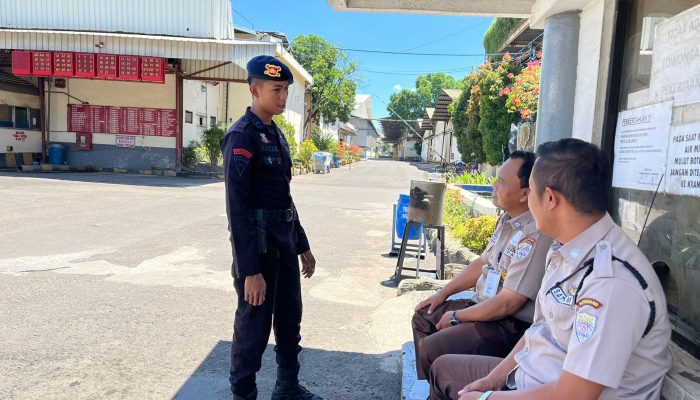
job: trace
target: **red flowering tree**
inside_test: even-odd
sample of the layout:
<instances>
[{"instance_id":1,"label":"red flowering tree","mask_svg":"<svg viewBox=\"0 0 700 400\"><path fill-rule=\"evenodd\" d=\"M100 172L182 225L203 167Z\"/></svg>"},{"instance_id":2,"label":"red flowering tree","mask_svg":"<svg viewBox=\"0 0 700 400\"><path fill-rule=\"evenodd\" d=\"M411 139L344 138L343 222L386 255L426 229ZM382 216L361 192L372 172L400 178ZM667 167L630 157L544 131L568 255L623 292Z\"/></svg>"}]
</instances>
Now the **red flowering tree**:
<instances>
[{"instance_id":1,"label":"red flowering tree","mask_svg":"<svg viewBox=\"0 0 700 400\"><path fill-rule=\"evenodd\" d=\"M498 94L506 97L506 108L512 113L518 112L523 120L531 118L536 114L537 110L540 87L541 65L539 59L528 63L526 68L523 69L521 73L517 75L509 74L508 77L514 79L512 85L503 87Z\"/></svg>"}]
</instances>

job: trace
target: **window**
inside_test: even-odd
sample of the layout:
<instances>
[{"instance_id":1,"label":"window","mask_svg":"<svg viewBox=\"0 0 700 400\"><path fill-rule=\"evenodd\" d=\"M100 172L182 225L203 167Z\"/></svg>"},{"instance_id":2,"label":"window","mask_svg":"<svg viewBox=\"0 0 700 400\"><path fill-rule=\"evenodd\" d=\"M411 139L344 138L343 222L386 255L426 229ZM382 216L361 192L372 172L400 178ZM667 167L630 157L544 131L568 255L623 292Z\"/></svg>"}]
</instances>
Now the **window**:
<instances>
[{"instance_id":1,"label":"window","mask_svg":"<svg viewBox=\"0 0 700 400\"><path fill-rule=\"evenodd\" d=\"M202 127L206 126L205 125L205 117L203 116L198 116L198 125Z\"/></svg>"},{"instance_id":2,"label":"window","mask_svg":"<svg viewBox=\"0 0 700 400\"><path fill-rule=\"evenodd\" d=\"M639 243L639 247L653 264L665 291L671 321L673 325L673 338L681 347L700 358L700 297L697 293L700 286L700 225L700 198L664 193L655 196L653 192L614 187L612 193L611 214L633 240ZM652 64L655 51L655 29L658 24L694 6L697 2L678 0L659 1L651 0L630 0L623 9L627 20L622 38L617 38L624 46L621 59L614 68L619 70L619 104L611 104L612 114L649 104ZM688 110L697 108L700 103L688 105ZM676 110L682 109L677 103ZM674 120L678 115L674 110Z\"/></svg>"},{"instance_id":3,"label":"window","mask_svg":"<svg viewBox=\"0 0 700 400\"><path fill-rule=\"evenodd\" d=\"M185 123L189 123L192 124L193 122L193 113L190 111L185 111Z\"/></svg>"},{"instance_id":4,"label":"window","mask_svg":"<svg viewBox=\"0 0 700 400\"><path fill-rule=\"evenodd\" d=\"M20 129L29 129L29 109L20 107L14 107L15 116L14 114L15 126L13 127Z\"/></svg>"},{"instance_id":5,"label":"window","mask_svg":"<svg viewBox=\"0 0 700 400\"><path fill-rule=\"evenodd\" d=\"M216 117L212 116L210 118L210 125L211 127L215 127L217 124L217 122Z\"/></svg>"},{"instance_id":6,"label":"window","mask_svg":"<svg viewBox=\"0 0 700 400\"><path fill-rule=\"evenodd\" d=\"M0 105L0 127L7 127L12 128L13 126L12 107L7 105Z\"/></svg>"},{"instance_id":7,"label":"window","mask_svg":"<svg viewBox=\"0 0 700 400\"><path fill-rule=\"evenodd\" d=\"M37 109L30 109L29 120L30 118L29 123L30 129L36 129L36 130L40 129L40 111Z\"/></svg>"}]
</instances>

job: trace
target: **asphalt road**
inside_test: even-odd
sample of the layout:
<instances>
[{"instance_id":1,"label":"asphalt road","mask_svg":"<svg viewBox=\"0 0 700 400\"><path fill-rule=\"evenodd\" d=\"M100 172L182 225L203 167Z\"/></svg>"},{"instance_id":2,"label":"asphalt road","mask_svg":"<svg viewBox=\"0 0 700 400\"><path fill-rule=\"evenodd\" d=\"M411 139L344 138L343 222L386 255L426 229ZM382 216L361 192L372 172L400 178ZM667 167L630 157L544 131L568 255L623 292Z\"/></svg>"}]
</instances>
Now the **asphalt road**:
<instances>
[{"instance_id":1,"label":"asphalt road","mask_svg":"<svg viewBox=\"0 0 700 400\"><path fill-rule=\"evenodd\" d=\"M208 180L108 174L36 174L0 173L0 366L0 399L229 399L228 384L229 354L235 298L230 273L231 253L227 237L223 182ZM425 173L407 163L373 159L328 174L294 177L293 195L318 262L317 275L303 282L304 309L301 381L327 399L399 399L400 382L398 366L400 344L411 339L409 321L419 293L396 297L396 291L379 284L393 273L395 259L383 256L389 249L392 202L408 191L410 179L423 178ZM272 337L258 379L262 398L268 398L276 377Z\"/></svg>"}]
</instances>

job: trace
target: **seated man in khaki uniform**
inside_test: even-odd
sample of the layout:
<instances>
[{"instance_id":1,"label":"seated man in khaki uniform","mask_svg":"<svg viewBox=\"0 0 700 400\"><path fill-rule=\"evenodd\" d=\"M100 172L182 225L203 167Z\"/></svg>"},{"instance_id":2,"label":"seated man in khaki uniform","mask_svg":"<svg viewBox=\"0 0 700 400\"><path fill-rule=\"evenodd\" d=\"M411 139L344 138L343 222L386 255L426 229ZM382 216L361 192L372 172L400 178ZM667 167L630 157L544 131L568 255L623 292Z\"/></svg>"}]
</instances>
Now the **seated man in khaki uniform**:
<instances>
[{"instance_id":1,"label":"seated man in khaki uniform","mask_svg":"<svg viewBox=\"0 0 700 400\"><path fill-rule=\"evenodd\" d=\"M541 144L530 181L529 205L540 232L556 238L548 255L546 271L538 297L534 323L506 359L475 356L444 356L435 361L430 372L431 399L564 399L568 400L659 399L663 377L673 364L668 346L671 334L664 293L654 270L644 255L607 214L610 170L604 154L594 145L574 138Z\"/></svg>"},{"instance_id":2,"label":"seated man in khaki uniform","mask_svg":"<svg viewBox=\"0 0 700 400\"><path fill-rule=\"evenodd\" d=\"M499 220L495 231L485 251L463 271L438 293L418 304L413 319L413 332L417 358L416 368L419 379L427 379L431 363L443 354L477 354L503 357L507 355L531 323L534 312L534 300L539 289L544 270L546 253L552 241L538 233L527 203L529 177L535 157L533 153L517 151L513 153L498 171L498 177L493 186L493 203L505 212ZM477 286L475 300L445 300L451 295Z\"/></svg>"}]
</instances>

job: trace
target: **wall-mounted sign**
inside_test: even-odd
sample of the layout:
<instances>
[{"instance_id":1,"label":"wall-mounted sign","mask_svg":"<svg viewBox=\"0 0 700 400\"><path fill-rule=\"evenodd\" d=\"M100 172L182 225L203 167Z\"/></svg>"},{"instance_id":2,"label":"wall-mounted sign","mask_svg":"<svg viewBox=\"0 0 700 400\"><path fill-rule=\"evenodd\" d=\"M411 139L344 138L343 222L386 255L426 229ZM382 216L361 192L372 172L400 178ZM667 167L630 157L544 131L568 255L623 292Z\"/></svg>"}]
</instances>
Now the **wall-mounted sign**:
<instances>
[{"instance_id":1,"label":"wall-mounted sign","mask_svg":"<svg viewBox=\"0 0 700 400\"><path fill-rule=\"evenodd\" d=\"M12 74L20 76L47 76L117 80L136 81L160 83L165 83L165 59L158 57L145 57L129 55L96 54L84 53L33 51L12 50Z\"/></svg>"},{"instance_id":2,"label":"wall-mounted sign","mask_svg":"<svg viewBox=\"0 0 700 400\"><path fill-rule=\"evenodd\" d=\"M116 147L129 148L134 148L136 145L136 140L135 136L119 135L117 135L115 139L115 143Z\"/></svg>"},{"instance_id":3,"label":"wall-mounted sign","mask_svg":"<svg viewBox=\"0 0 700 400\"><path fill-rule=\"evenodd\" d=\"M659 24L656 29L650 86L650 94L652 102L658 102L674 99L676 106L692 103L700 100L700 4Z\"/></svg>"},{"instance_id":4,"label":"wall-mounted sign","mask_svg":"<svg viewBox=\"0 0 700 400\"><path fill-rule=\"evenodd\" d=\"M102 106L96 105L68 104L68 130L72 132L78 132L156 136L175 137L177 128L176 110L169 109Z\"/></svg>"},{"instance_id":5,"label":"wall-mounted sign","mask_svg":"<svg viewBox=\"0 0 700 400\"><path fill-rule=\"evenodd\" d=\"M666 192L674 194L683 195L700 196L700 121L692 124L678 126L672 128L668 149L668 156L666 174Z\"/></svg>"},{"instance_id":6,"label":"wall-mounted sign","mask_svg":"<svg viewBox=\"0 0 700 400\"><path fill-rule=\"evenodd\" d=\"M615 139L613 179L613 186L621 188L656 191L665 172L669 134L672 118L672 101L624 111L619 113Z\"/></svg>"}]
</instances>

